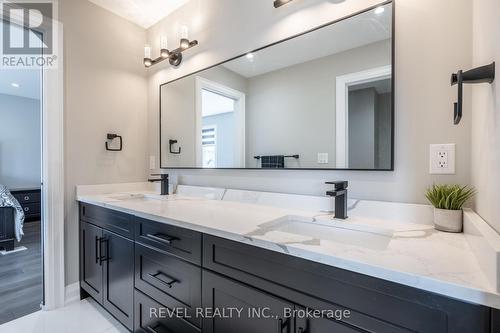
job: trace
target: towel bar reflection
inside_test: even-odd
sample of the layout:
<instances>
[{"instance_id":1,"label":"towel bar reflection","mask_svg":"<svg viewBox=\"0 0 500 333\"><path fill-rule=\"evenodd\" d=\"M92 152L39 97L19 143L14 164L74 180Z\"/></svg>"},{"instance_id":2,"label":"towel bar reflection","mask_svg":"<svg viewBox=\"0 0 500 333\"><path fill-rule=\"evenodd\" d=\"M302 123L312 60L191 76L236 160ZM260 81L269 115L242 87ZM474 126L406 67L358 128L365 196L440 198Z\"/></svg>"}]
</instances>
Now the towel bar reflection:
<instances>
[{"instance_id":1,"label":"towel bar reflection","mask_svg":"<svg viewBox=\"0 0 500 333\"><path fill-rule=\"evenodd\" d=\"M285 155L282 157L288 158L292 158L299 159L299 155L297 154L295 155ZM261 159L262 156L254 156L254 159L258 159L257 160Z\"/></svg>"}]
</instances>

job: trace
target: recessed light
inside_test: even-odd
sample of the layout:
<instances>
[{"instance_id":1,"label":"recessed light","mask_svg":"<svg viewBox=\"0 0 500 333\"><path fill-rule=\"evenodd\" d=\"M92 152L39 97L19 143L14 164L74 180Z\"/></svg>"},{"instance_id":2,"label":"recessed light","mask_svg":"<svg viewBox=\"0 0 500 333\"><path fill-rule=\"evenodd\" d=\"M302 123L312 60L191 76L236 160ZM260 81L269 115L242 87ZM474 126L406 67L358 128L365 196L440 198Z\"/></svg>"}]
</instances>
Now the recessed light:
<instances>
[{"instance_id":1,"label":"recessed light","mask_svg":"<svg viewBox=\"0 0 500 333\"><path fill-rule=\"evenodd\" d=\"M376 8L374 12L375 12L375 14L379 15L383 13L385 10L385 8L380 6Z\"/></svg>"},{"instance_id":2,"label":"recessed light","mask_svg":"<svg viewBox=\"0 0 500 333\"><path fill-rule=\"evenodd\" d=\"M252 53L247 53L246 56L247 59L252 60L254 59L254 54Z\"/></svg>"},{"instance_id":3,"label":"recessed light","mask_svg":"<svg viewBox=\"0 0 500 333\"><path fill-rule=\"evenodd\" d=\"M20 86L20 84L14 82L10 84L12 85L11 86L15 88L19 88Z\"/></svg>"}]
</instances>

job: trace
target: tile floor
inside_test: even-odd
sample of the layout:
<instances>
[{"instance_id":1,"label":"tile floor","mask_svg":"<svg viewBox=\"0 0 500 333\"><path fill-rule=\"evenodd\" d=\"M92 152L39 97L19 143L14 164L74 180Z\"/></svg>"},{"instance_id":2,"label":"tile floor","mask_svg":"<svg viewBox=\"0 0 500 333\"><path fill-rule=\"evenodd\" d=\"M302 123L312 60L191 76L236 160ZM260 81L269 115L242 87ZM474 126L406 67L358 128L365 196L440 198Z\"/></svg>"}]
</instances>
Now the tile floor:
<instances>
[{"instance_id":1,"label":"tile floor","mask_svg":"<svg viewBox=\"0 0 500 333\"><path fill-rule=\"evenodd\" d=\"M110 315L106 312L94 301L90 299L74 302L54 311L39 311L7 323L0 325L0 333L69 333L128 333L128 331Z\"/></svg>"}]
</instances>

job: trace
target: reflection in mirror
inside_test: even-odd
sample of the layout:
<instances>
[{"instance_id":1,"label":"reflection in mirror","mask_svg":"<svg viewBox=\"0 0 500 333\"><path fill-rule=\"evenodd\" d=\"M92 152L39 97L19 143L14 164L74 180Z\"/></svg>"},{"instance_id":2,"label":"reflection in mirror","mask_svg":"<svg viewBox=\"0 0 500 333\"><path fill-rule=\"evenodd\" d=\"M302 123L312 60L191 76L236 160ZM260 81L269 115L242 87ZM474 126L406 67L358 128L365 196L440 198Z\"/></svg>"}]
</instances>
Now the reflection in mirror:
<instances>
[{"instance_id":1,"label":"reflection in mirror","mask_svg":"<svg viewBox=\"0 0 500 333\"><path fill-rule=\"evenodd\" d=\"M393 146L392 3L383 6L301 35L162 85L160 113L161 166L165 168L281 168L389 170L393 168ZM174 154L169 152L169 140L177 140L182 153Z\"/></svg>"}]
</instances>

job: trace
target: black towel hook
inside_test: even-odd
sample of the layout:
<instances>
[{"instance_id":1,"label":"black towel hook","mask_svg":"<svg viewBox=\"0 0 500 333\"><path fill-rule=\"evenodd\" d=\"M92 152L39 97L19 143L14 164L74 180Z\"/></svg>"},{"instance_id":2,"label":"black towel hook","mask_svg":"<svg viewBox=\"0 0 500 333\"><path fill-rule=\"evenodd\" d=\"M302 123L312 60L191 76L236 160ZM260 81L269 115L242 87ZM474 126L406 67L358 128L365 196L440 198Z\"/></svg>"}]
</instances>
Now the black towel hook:
<instances>
[{"instance_id":1,"label":"black towel hook","mask_svg":"<svg viewBox=\"0 0 500 333\"><path fill-rule=\"evenodd\" d=\"M172 154L181 154L181 147L178 148L178 151L174 151L172 150L172 146L178 142L178 140L176 140L170 139L169 142L169 152Z\"/></svg>"},{"instance_id":2,"label":"black towel hook","mask_svg":"<svg viewBox=\"0 0 500 333\"><path fill-rule=\"evenodd\" d=\"M456 84L458 85L458 97L457 102L454 103L454 124L457 125L460 123L462 116L463 85L464 83L468 84L483 83L493 83L495 76L495 62L491 63L491 64L475 68L468 71L464 72L460 70L456 73L452 74L451 79L451 84L452 86Z\"/></svg>"}]
</instances>

